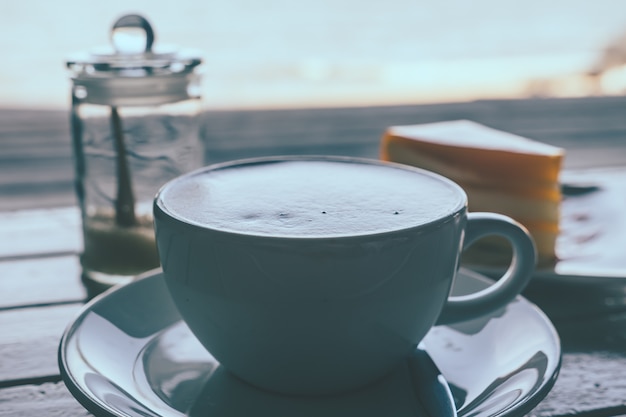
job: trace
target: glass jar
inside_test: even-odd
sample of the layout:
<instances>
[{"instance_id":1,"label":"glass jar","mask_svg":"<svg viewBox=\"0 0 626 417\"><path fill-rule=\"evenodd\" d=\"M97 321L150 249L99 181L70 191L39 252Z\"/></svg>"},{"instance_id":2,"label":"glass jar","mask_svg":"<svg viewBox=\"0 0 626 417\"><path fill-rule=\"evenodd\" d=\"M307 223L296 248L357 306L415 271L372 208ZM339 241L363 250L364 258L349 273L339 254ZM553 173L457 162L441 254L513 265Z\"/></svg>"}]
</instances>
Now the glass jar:
<instances>
[{"instance_id":1,"label":"glass jar","mask_svg":"<svg viewBox=\"0 0 626 417\"><path fill-rule=\"evenodd\" d=\"M199 120L202 107L200 92L200 57L188 52L153 48L154 33L149 22L141 15L125 15L115 22L111 30L112 48L76 55L66 62L71 73L72 87L71 126L75 166L75 187L81 214L84 247L81 255L82 277L90 297L114 285L129 282L138 274L159 267L152 221L152 201L160 186L170 179L204 164L204 150L200 135Z\"/></svg>"}]
</instances>

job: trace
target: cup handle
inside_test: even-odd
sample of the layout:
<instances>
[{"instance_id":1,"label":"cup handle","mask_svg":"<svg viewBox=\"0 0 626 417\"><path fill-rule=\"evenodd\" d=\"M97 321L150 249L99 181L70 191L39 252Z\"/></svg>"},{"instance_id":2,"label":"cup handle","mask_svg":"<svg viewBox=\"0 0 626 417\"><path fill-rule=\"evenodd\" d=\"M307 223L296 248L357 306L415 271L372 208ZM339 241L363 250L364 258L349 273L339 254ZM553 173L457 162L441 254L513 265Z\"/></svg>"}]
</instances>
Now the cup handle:
<instances>
[{"instance_id":1,"label":"cup handle","mask_svg":"<svg viewBox=\"0 0 626 417\"><path fill-rule=\"evenodd\" d=\"M477 213L468 213L468 222L466 228L463 249L467 248L477 240L488 235L498 235L507 239L511 244L513 251L512 261L507 270L497 282L485 289L471 294L459 296L450 296L447 301L437 322L438 325L447 324L474 318L484 315L505 305L514 299L524 288L530 279L536 264L536 250L534 242L525 227L509 217L494 213Z\"/></svg>"}]
</instances>

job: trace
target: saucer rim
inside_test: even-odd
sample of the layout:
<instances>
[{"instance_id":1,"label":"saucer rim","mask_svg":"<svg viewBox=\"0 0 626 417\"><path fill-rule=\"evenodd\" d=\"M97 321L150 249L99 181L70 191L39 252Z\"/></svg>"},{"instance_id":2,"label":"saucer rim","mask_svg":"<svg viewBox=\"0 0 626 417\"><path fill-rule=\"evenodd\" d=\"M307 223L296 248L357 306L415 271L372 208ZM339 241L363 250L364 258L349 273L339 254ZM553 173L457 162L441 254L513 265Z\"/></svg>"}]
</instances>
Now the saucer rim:
<instances>
[{"instance_id":1,"label":"saucer rim","mask_svg":"<svg viewBox=\"0 0 626 417\"><path fill-rule=\"evenodd\" d=\"M162 270L157 268L136 277L132 282L115 286L95 297L84 305L72 320L68 324L61 337L57 351L57 359L61 377L64 384L75 399L89 412L98 417L118 417L122 415L111 409L104 401L97 401L86 391L69 370L67 355L67 348L70 336L74 334L76 329L79 328L86 315L93 310L94 306L119 291L123 291L125 287L134 285L145 279L155 279L157 275L162 275ZM544 375L547 376L540 387L531 395L507 410L503 409L496 412L489 417L520 417L526 415L542 401L552 389L559 375L562 363L562 350L558 333L550 320L540 308L519 294L513 301L521 301L537 315L546 326L546 330L550 333L557 355L553 371ZM484 283L494 283L491 279L479 273L462 266L458 272ZM456 410L460 417L464 417L463 408ZM150 411L156 417L160 417L160 415ZM179 412L180 417L185 415ZM446 324L441 327L448 327Z\"/></svg>"}]
</instances>

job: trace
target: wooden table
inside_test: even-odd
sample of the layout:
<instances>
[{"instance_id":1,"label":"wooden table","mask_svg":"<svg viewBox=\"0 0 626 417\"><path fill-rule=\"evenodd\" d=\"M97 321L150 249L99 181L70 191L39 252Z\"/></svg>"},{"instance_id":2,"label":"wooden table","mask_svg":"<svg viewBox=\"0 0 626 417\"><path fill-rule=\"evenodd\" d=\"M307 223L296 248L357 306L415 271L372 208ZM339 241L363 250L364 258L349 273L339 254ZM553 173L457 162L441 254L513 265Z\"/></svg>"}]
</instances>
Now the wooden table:
<instances>
[{"instance_id":1,"label":"wooden table","mask_svg":"<svg viewBox=\"0 0 626 417\"><path fill-rule=\"evenodd\" d=\"M83 306L86 295L80 281L80 269L77 255L81 249L78 214L72 190L72 164L69 140L67 111L0 110L0 416L82 416L88 414L69 393L60 379L56 356L59 339L64 329ZM207 162L270 154L333 154L377 157L379 137L386 126L465 118L565 147L568 151L566 168L574 169L608 166L626 166L626 97L558 100L487 101L441 105L271 111L219 111L206 113L203 135L207 145ZM561 336L563 345L562 370L553 390L530 414L538 416L609 416L626 415L626 293L623 280L609 285L582 283L533 283L524 294L551 317Z\"/></svg>"}]
</instances>

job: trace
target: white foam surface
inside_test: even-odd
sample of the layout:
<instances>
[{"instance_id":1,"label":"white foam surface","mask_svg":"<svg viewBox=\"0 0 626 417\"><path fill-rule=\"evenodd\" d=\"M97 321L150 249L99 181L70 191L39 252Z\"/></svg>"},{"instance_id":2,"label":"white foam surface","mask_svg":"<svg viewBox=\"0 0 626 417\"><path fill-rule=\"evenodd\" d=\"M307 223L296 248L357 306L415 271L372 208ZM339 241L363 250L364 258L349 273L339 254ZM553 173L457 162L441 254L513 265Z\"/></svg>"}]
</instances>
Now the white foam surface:
<instances>
[{"instance_id":1,"label":"white foam surface","mask_svg":"<svg viewBox=\"0 0 626 417\"><path fill-rule=\"evenodd\" d=\"M282 236L336 236L377 233L430 222L457 210L464 202L464 196L454 185L421 173L374 165L320 161L291 161L287 162L268 163L204 172L176 180L165 187L160 196L163 206L176 217L189 222L223 230L252 234Z\"/></svg>"}]
</instances>

